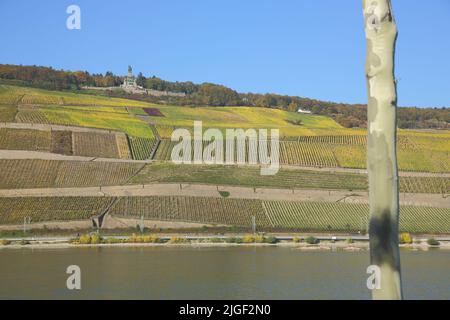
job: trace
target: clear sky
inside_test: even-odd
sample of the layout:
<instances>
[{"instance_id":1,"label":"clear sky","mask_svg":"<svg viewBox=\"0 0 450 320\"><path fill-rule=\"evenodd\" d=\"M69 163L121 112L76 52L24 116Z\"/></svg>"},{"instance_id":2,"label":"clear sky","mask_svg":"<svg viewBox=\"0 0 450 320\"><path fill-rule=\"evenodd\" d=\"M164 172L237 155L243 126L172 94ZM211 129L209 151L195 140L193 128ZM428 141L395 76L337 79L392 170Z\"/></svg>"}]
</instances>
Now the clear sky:
<instances>
[{"instance_id":1,"label":"clear sky","mask_svg":"<svg viewBox=\"0 0 450 320\"><path fill-rule=\"evenodd\" d=\"M364 73L365 47L361 0L150 0L144 1L66 0L0 0L0 63L52 66L69 70L86 70L92 73L103 73L109 70L117 74L125 74L129 63L136 72L142 71L146 76L155 75L167 80L176 81L212 82L225 85L240 92L279 93L340 102L359 103L366 101L366 87ZM450 106L450 0L392 0L399 31L396 72L398 80L399 106ZM67 8L71 3L81 7L81 30L66 29Z\"/></svg>"}]
</instances>

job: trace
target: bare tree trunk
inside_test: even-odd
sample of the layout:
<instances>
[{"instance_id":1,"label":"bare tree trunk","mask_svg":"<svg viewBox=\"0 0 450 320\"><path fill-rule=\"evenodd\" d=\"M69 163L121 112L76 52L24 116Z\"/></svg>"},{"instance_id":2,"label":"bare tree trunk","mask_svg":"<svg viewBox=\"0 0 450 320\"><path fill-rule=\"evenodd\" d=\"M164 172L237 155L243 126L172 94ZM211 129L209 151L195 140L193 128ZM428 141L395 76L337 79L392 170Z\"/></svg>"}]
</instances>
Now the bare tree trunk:
<instances>
[{"instance_id":1,"label":"bare tree trunk","mask_svg":"<svg viewBox=\"0 0 450 320\"><path fill-rule=\"evenodd\" d=\"M394 67L395 45L397 34L397 29L394 19L390 0L363 0L364 17L367 46L366 59L366 73L368 92L368 165L369 187L370 219L369 229L371 264L380 267L380 288L372 291L373 299L402 299L398 234L399 214L398 181L396 150L396 106L397 102L396 85L394 77Z\"/></svg>"}]
</instances>

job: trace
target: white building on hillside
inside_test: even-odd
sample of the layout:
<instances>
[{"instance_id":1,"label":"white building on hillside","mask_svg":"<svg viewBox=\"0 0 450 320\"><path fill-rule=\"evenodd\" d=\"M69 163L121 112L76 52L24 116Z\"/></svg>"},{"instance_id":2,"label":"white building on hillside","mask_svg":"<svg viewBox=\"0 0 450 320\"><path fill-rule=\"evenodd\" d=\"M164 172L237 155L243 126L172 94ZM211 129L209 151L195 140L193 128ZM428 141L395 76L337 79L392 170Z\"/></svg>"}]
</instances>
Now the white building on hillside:
<instances>
[{"instance_id":1,"label":"white building on hillside","mask_svg":"<svg viewBox=\"0 0 450 320\"><path fill-rule=\"evenodd\" d=\"M300 108L296 111L299 113L307 114L311 114L312 112L309 110L305 110Z\"/></svg>"}]
</instances>

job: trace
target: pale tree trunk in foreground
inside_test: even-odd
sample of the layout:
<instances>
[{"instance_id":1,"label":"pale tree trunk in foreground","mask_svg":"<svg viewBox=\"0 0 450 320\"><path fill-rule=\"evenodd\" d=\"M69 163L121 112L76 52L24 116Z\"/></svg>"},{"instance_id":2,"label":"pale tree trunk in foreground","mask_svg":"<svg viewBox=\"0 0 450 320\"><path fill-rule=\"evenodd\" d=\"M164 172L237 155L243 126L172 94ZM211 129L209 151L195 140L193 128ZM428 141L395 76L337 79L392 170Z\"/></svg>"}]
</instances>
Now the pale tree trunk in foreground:
<instances>
[{"instance_id":1,"label":"pale tree trunk in foreground","mask_svg":"<svg viewBox=\"0 0 450 320\"><path fill-rule=\"evenodd\" d=\"M396 87L394 76L394 60L397 31L390 0L363 0L366 39L367 43L366 62L366 73L368 92L368 150L367 154L368 164L370 216L369 229L371 264L380 267L380 288L371 290L374 299L402 299L398 237L399 211L397 163L396 154L396 106L397 102Z\"/></svg>"}]
</instances>

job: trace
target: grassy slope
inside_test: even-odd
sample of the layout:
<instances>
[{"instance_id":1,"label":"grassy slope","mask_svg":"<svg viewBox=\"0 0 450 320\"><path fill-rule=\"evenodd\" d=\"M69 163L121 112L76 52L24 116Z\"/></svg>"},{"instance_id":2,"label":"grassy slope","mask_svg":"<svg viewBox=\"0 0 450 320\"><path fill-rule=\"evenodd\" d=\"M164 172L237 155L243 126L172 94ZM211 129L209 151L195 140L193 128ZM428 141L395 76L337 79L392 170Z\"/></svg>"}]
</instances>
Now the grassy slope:
<instances>
[{"instance_id":1,"label":"grassy slope","mask_svg":"<svg viewBox=\"0 0 450 320\"><path fill-rule=\"evenodd\" d=\"M126 113L114 112L105 112L101 110L97 111L72 109L72 107L44 107L39 109L49 122L53 124L71 125L116 130L124 132L132 136L148 138L152 138L153 134L148 124Z\"/></svg>"},{"instance_id":2,"label":"grassy slope","mask_svg":"<svg viewBox=\"0 0 450 320\"><path fill-rule=\"evenodd\" d=\"M315 135L310 129L342 129L342 127L330 118L321 116L306 115L275 109L247 107L190 107L168 106L156 106L166 117L150 117L155 124L164 126L187 127L192 127L194 121L202 121L203 127L222 128L257 128L280 129L280 136ZM294 121L301 120L302 125L295 125L285 120Z\"/></svg>"}]
</instances>

